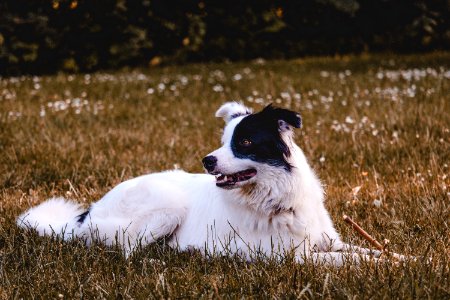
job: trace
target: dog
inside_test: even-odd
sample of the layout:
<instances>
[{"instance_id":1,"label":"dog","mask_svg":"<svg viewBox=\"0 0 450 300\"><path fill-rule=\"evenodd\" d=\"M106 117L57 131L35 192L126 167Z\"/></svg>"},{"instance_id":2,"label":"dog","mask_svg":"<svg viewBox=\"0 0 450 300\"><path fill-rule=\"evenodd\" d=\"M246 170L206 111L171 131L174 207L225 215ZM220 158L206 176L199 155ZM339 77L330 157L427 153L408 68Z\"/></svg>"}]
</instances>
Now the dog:
<instances>
[{"instance_id":1,"label":"dog","mask_svg":"<svg viewBox=\"0 0 450 300\"><path fill-rule=\"evenodd\" d=\"M215 114L225 121L221 147L204 157L202 162L207 174L193 174L178 170L149 174L120 183L86 210L81 205L62 198L54 198L28 210L18 217L17 226L35 229L41 235L55 234L67 240L76 237L84 238L89 244L96 238L108 245L117 244L122 245L127 257L139 246L144 246L165 237L170 246L183 250L200 249L203 253L223 255L239 255L249 260L258 255L271 256L291 252L301 264L307 259L339 266L348 261L377 260L381 252L353 246L342 242L324 205L324 192L321 183L308 163L303 152L294 140L294 129L302 127L302 120L299 114L293 111L269 105L257 113L237 102L224 103Z\"/></svg>"}]
</instances>

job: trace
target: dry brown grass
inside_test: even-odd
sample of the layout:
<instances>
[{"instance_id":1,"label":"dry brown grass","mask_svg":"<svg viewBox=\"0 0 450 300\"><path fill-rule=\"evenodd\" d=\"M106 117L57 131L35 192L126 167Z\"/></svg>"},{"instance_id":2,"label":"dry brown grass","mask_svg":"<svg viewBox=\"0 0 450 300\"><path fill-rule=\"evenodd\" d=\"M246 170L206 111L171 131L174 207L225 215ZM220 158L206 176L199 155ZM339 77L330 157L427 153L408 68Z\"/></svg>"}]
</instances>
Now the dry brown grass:
<instances>
[{"instance_id":1,"label":"dry brown grass","mask_svg":"<svg viewBox=\"0 0 450 300\"><path fill-rule=\"evenodd\" d=\"M193 65L189 66L84 75L60 75L37 78L1 78L0 83L0 287L0 298L125 298L236 297L241 296L291 298L417 298L448 299L450 295L449 275L450 165L450 53L439 53L427 56L314 59L259 63ZM392 250L434 259L431 264L424 263L424 259L395 267L387 263L377 265L347 266L338 269L310 264L298 265L290 256L282 261L260 260L250 263L233 258L203 258L200 253L179 253L160 244L147 247L129 260L125 260L118 249L95 245L87 249L80 240L66 243L19 230L14 223L16 216L23 210L52 196L66 196L87 204L96 200L115 185L125 179L146 173L179 167L192 172L202 172L200 159L218 146L222 122L213 116L220 103L231 99L240 99L257 110L270 101L301 112L305 126L298 132L297 140L326 186L328 208L344 240L368 246L341 221L342 214L348 214L376 237L390 239Z\"/></svg>"}]
</instances>

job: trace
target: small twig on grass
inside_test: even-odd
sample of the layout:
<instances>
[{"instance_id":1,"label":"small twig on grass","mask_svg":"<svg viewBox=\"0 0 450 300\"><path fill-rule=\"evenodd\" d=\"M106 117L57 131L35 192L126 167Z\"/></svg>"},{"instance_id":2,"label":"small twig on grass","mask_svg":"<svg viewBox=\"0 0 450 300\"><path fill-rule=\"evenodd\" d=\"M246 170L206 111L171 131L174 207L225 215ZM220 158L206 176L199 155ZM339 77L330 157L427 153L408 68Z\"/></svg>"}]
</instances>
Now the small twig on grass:
<instances>
[{"instance_id":1,"label":"small twig on grass","mask_svg":"<svg viewBox=\"0 0 450 300\"><path fill-rule=\"evenodd\" d=\"M346 223L352 226L353 230L354 229L377 249L383 254L384 253L400 261L405 261L407 257L412 260L416 262L416 257L412 256L406 256L394 252L390 252L388 248L389 242L389 240L385 239L384 238L383 245L379 242L373 237L363 229L355 222L349 217L346 215L344 215L343 218Z\"/></svg>"},{"instance_id":2,"label":"small twig on grass","mask_svg":"<svg viewBox=\"0 0 450 300\"><path fill-rule=\"evenodd\" d=\"M354 229L368 241L376 248L381 251L384 251L385 249L386 248L368 233L363 229L347 215L344 215L343 218L346 223L352 226L353 230Z\"/></svg>"}]
</instances>

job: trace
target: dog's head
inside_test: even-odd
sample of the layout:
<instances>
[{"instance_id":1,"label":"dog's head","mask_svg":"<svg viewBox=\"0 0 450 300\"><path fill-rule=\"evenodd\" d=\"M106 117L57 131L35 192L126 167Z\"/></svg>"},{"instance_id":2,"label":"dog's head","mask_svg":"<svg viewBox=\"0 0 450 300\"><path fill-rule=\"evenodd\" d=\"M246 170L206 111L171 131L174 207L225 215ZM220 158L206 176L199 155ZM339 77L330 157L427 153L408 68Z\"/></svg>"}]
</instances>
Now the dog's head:
<instances>
[{"instance_id":1,"label":"dog's head","mask_svg":"<svg viewBox=\"0 0 450 300\"><path fill-rule=\"evenodd\" d=\"M208 173L216 175L216 183L218 187L230 189L244 186L255 182L258 177L266 177L267 173L276 174L280 171L290 173L293 167L289 161L293 144L291 140L293 128L301 128L301 116L295 112L270 105L259 112L253 114L250 109L236 102L230 102L223 104L216 113L216 117L222 117L226 123L222 139L222 147L211 153L203 159L203 164ZM275 167L278 172L273 172Z\"/></svg>"}]
</instances>

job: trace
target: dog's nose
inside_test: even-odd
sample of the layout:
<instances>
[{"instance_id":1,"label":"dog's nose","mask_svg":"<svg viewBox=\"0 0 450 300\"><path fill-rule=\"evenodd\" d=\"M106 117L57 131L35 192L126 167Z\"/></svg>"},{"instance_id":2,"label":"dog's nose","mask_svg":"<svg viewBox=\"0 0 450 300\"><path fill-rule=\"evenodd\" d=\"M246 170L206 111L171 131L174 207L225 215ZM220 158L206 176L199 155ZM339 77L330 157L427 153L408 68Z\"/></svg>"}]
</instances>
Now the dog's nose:
<instances>
[{"instance_id":1,"label":"dog's nose","mask_svg":"<svg viewBox=\"0 0 450 300\"><path fill-rule=\"evenodd\" d=\"M205 168L208 172L213 172L217 164L217 158L214 156L210 155L203 158L202 162Z\"/></svg>"}]
</instances>

